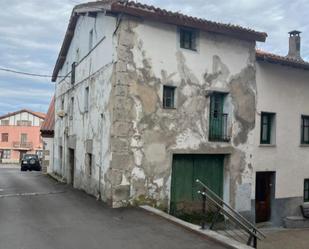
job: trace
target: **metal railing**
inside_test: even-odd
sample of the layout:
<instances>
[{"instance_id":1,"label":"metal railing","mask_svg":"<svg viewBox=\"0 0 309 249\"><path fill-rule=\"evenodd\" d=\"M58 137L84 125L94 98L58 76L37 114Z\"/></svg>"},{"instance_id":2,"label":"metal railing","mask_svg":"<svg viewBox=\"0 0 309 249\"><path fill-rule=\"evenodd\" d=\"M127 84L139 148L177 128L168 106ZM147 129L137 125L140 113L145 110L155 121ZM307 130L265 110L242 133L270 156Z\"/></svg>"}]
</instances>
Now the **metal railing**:
<instances>
[{"instance_id":1,"label":"metal railing","mask_svg":"<svg viewBox=\"0 0 309 249\"><path fill-rule=\"evenodd\" d=\"M234 226L224 230L226 235L240 242L244 242L248 245L257 248L257 240L261 240L266 237L256 226L251 223L238 212L234 209L228 204L223 201L220 197L202 182L198 179L196 179L196 182L201 185L203 190L198 192L202 197L203 200L202 205L203 205L202 209L204 216L206 213L206 203L215 208L215 213L212 219L209 229L214 230L214 227L217 222L220 215L224 216L224 220L229 222ZM204 220L202 223L202 229L206 229L206 223Z\"/></svg>"},{"instance_id":2,"label":"metal railing","mask_svg":"<svg viewBox=\"0 0 309 249\"><path fill-rule=\"evenodd\" d=\"M216 113L212 113L210 119L209 136L209 140L212 141L219 141L226 142L230 141L230 137L228 133L228 114L222 113L224 114Z\"/></svg>"},{"instance_id":3,"label":"metal railing","mask_svg":"<svg viewBox=\"0 0 309 249\"><path fill-rule=\"evenodd\" d=\"M11 144L13 144L13 148L28 149L32 149L33 147L33 143L31 142L24 142L20 141L16 141Z\"/></svg>"}]
</instances>

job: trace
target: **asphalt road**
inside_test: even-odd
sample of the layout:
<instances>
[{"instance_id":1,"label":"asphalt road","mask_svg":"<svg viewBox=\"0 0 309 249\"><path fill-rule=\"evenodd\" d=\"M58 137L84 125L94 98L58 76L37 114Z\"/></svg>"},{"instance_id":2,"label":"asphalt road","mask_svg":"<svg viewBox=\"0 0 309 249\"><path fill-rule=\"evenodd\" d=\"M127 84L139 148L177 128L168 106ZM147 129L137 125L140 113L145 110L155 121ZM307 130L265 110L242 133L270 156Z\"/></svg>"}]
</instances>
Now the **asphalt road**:
<instances>
[{"instance_id":1,"label":"asphalt road","mask_svg":"<svg viewBox=\"0 0 309 249\"><path fill-rule=\"evenodd\" d=\"M203 238L167 221L137 208L117 209L110 209L90 196L69 186L58 183L48 177L36 172L21 172L17 169L5 169L0 167L0 249L128 249L212 249L223 249L223 247Z\"/></svg>"}]
</instances>

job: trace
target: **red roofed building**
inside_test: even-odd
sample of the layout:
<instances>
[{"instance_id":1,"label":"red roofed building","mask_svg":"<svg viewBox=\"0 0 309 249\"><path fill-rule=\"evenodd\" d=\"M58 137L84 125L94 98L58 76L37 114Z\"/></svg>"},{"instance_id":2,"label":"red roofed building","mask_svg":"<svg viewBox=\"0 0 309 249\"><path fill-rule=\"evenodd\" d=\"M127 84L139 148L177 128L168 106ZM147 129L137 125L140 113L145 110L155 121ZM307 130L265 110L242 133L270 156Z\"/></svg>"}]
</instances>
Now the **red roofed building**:
<instances>
[{"instance_id":1,"label":"red roofed building","mask_svg":"<svg viewBox=\"0 0 309 249\"><path fill-rule=\"evenodd\" d=\"M55 115L55 98L53 97L48 110L45 120L42 125L41 128L41 134L43 142L43 159L42 168L43 172L48 172L50 171L53 164L53 147L54 135Z\"/></svg>"},{"instance_id":2,"label":"red roofed building","mask_svg":"<svg viewBox=\"0 0 309 249\"><path fill-rule=\"evenodd\" d=\"M45 118L45 113L35 112L25 109L23 109L13 113L9 113L0 117L0 159L2 163L18 163L22 156L26 153L35 153L41 156L42 154L43 145L40 134L40 127L43 122Z\"/></svg>"}]
</instances>

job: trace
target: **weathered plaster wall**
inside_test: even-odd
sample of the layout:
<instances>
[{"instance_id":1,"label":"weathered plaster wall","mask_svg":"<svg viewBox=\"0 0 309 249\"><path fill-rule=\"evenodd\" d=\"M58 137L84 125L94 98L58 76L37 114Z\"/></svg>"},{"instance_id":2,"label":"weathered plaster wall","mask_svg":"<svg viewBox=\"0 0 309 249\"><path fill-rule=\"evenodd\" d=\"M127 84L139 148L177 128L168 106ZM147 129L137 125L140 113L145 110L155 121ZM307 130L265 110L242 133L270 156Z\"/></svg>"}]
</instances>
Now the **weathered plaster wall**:
<instances>
[{"instance_id":1,"label":"weathered plaster wall","mask_svg":"<svg viewBox=\"0 0 309 249\"><path fill-rule=\"evenodd\" d=\"M256 122L258 124L254 132L255 137L254 141L254 172L259 171L276 171L275 199L295 197L303 197L304 179L309 177L309 147L301 146L301 115L309 115L309 73L308 71L277 65L257 62L257 90L258 90ZM276 137L274 146L260 146L260 115L262 111L276 113ZM252 192L252 199L255 199L255 191L253 187ZM253 184L255 187L255 176Z\"/></svg>"},{"instance_id":2,"label":"weathered plaster wall","mask_svg":"<svg viewBox=\"0 0 309 249\"><path fill-rule=\"evenodd\" d=\"M71 86L70 78L59 78L56 87L56 95L55 150L54 171L65 178L69 182L74 181L74 186L83 189L89 193L98 196L100 193L104 201L108 201L111 197L109 183L103 176L109 167L111 155L110 146L111 115L110 96L112 89L112 81L114 68L113 64L115 53L113 33L116 27L116 22L115 18L99 13L96 18L88 16L81 16L78 21L73 39L66 60L62 69L59 73L60 77L68 73L70 77L71 65L74 61L79 63L76 68L76 76L75 84ZM75 178L71 179L68 149L75 149ZM93 46L99 45L86 57L85 57L89 51L89 33L92 28L93 32ZM86 153L91 153L93 162L91 167L92 175L86 165ZM89 105L88 112L85 108L86 96L85 91L85 87L89 87ZM70 118L71 98L74 97L74 105L72 118ZM66 114L64 118L59 117L57 113L63 109ZM62 158L59 151L63 147ZM97 43L104 37L106 38L99 44Z\"/></svg>"},{"instance_id":3,"label":"weathered plaster wall","mask_svg":"<svg viewBox=\"0 0 309 249\"><path fill-rule=\"evenodd\" d=\"M198 47L198 52L181 49L178 43L178 31L177 26L149 22L131 18L123 18L118 30L118 57L116 68L114 115L113 119L115 123L112 133L112 148L113 154L111 172L115 180L113 187L113 206L121 206L129 203L150 202L165 209L169 206L172 158L174 153L205 153L226 154L225 167L225 197L241 211L249 211L251 207L250 201L252 174L252 152L253 136L252 131L255 125L255 96L256 92L255 73L255 43L203 32L199 32ZM206 97L208 91L214 90L229 92L225 106L226 110L229 114L229 128L232 138L230 143L214 143L208 141L209 98ZM170 110L162 109L162 97L163 85L169 85L176 86L176 108Z\"/></svg>"},{"instance_id":4,"label":"weathered plaster wall","mask_svg":"<svg viewBox=\"0 0 309 249\"><path fill-rule=\"evenodd\" d=\"M43 150L42 167L42 171L46 173L51 173L53 170L54 144L54 139L51 137L42 137L43 143Z\"/></svg>"}]
</instances>

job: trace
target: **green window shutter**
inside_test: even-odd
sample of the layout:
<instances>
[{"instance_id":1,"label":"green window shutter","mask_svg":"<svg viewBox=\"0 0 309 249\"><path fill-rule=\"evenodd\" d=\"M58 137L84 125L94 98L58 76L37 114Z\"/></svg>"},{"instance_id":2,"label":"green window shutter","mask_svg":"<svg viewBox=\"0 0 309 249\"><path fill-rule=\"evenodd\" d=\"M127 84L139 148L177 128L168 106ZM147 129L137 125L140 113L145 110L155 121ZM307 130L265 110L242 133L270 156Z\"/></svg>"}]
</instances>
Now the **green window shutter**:
<instances>
[{"instance_id":1,"label":"green window shutter","mask_svg":"<svg viewBox=\"0 0 309 249\"><path fill-rule=\"evenodd\" d=\"M309 179L305 179L304 182L304 202L309 202Z\"/></svg>"},{"instance_id":2,"label":"green window shutter","mask_svg":"<svg viewBox=\"0 0 309 249\"><path fill-rule=\"evenodd\" d=\"M275 114L271 113L261 113L261 126L260 143L263 144L271 144L272 129L272 125L274 117Z\"/></svg>"}]
</instances>

